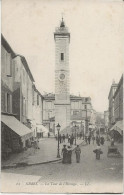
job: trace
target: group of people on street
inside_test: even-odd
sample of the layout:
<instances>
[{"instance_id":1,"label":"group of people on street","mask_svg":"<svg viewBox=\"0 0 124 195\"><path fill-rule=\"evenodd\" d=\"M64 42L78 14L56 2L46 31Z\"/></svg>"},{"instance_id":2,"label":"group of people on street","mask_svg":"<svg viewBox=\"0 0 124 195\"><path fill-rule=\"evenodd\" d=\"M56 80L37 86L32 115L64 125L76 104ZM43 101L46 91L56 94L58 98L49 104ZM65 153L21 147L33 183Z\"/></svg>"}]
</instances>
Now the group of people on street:
<instances>
[{"instance_id":1,"label":"group of people on street","mask_svg":"<svg viewBox=\"0 0 124 195\"><path fill-rule=\"evenodd\" d=\"M77 139L82 139L83 138L84 140L84 136L83 132L79 132L81 133L77 133Z\"/></svg>"},{"instance_id":2,"label":"group of people on street","mask_svg":"<svg viewBox=\"0 0 124 195\"><path fill-rule=\"evenodd\" d=\"M100 137L99 133L98 135L97 133L95 140L96 138L96 142L97 148L94 150L93 151L96 155L96 159L99 160L100 160L100 155L104 153L102 151L100 145L104 145L105 140L103 136Z\"/></svg>"},{"instance_id":3,"label":"group of people on street","mask_svg":"<svg viewBox=\"0 0 124 195\"><path fill-rule=\"evenodd\" d=\"M68 143L70 143L70 147L72 147L75 137L74 138L73 132L71 136L69 134L68 139Z\"/></svg>"},{"instance_id":4,"label":"group of people on street","mask_svg":"<svg viewBox=\"0 0 124 195\"><path fill-rule=\"evenodd\" d=\"M59 143L62 144L60 143L65 143L66 138L68 140L68 144L69 142L71 147L72 146L74 142L75 136L73 133L71 135L67 133L66 136L64 133L63 135L59 134ZM79 133L77 133L76 136L77 139L84 139L83 133L81 132ZM55 138L57 141L58 139L58 137L56 133Z\"/></svg>"},{"instance_id":5,"label":"group of people on street","mask_svg":"<svg viewBox=\"0 0 124 195\"><path fill-rule=\"evenodd\" d=\"M38 138L34 138L32 141L32 145L34 148L35 149L40 149L39 145L39 141Z\"/></svg>"},{"instance_id":6,"label":"group of people on street","mask_svg":"<svg viewBox=\"0 0 124 195\"><path fill-rule=\"evenodd\" d=\"M66 145L63 145L62 153L63 157L62 163L65 164L71 164L72 162L72 151L70 146L69 145L66 149ZM80 162L80 158L81 150L78 144L77 147L75 149L76 158L76 162L79 163Z\"/></svg>"}]
</instances>

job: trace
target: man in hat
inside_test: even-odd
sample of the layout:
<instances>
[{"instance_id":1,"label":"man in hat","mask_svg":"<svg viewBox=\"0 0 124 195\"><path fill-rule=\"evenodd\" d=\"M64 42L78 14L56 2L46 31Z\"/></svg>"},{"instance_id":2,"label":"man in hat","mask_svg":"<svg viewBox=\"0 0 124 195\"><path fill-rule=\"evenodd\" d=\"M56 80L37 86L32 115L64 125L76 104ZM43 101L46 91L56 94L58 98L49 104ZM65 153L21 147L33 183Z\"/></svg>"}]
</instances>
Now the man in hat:
<instances>
[{"instance_id":1,"label":"man in hat","mask_svg":"<svg viewBox=\"0 0 124 195\"><path fill-rule=\"evenodd\" d=\"M76 162L79 163L80 162L80 158L81 150L79 146L78 144L75 150L76 156Z\"/></svg>"},{"instance_id":2,"label":"man in hat","mask_svg":"<svg viewBox=\"0 0 124 195\"><path fill-rule=\"evenodd\" d=\"M63 157L62 163L64 164L67 163L67 152L66 145L63 145L62 153Z\"/></svg>"}]
</instances>

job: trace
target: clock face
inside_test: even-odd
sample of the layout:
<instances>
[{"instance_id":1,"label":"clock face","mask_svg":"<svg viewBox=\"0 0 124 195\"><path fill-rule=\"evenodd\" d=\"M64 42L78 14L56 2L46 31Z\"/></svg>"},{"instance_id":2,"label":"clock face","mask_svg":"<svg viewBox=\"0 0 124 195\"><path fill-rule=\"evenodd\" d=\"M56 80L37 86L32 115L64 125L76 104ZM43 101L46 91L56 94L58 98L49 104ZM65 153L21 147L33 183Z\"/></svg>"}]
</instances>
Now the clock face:
<instances>
[{"instance_id":1,"label":"clock face","mask_svg":"<svg viewBox=\"0 0 124 195\"><path fill-rule=\"evenodd\" d=\"M65 78L65 74L61 73L59 76L60 80L64 80Z\"/></svg>"}]
</instances>

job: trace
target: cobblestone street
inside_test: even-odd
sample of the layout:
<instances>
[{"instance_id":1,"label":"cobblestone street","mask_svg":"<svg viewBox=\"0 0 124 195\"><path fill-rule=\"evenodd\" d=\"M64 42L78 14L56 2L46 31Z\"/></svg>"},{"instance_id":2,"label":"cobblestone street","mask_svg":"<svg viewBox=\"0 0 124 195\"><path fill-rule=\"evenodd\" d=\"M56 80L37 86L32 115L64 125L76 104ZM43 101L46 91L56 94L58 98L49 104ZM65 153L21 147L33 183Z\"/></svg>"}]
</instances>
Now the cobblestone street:
<instances>
[{"instance_id":1,"label":"cobblestone street","mask_svg":"<svg viewBox=\"0 0 124 195\"><path fill-rule=\"evenodd\" d=\"M109 183L109 187L114 184L118 184L118 188L122 183L123 169L123 161L122 163L123 158L114 158L116 157L108 158L107 156L107 152L108 146L110 143L106 141L104 146L101 147L103 152L103 153L100 160L96 160L95 158L95 154L93 153L93 149L96 148L96 144L93 145L92 142L90 145L86 145L81 147L81 161L78 165L76 162L75 154L73 151L72 158L72 164L63 164L60 162L52 163L44 165L40 165L28 167L23 167L21 168L4 170L4 173L13 173L25 175L25 177L32 174L32 178L35 176L40 176L38 183L43 185L45 181L46 182L62 182L67 184L68 185L72 183L73 183L73 186L79 183L82 187L85 185L91 187L91 190L94 185L98 184L97 188L101 183L106 185ZM102 190L103 190L104 193L104 187Z\"/></svg>"},{"instance_id":2,"label":"cobblestone street","mask_svg":"<svg viewBox=\"0 0 124 195\"><path fill-rule=\"evenodd\" d=\"M24 163L33 164L42 163L50 161L53 161L58 159L57 156L57 149L58 141L55 140L55 138L42 138L40 139L39 140L39 148L41 149L34 149L33 147L26 149L28 150L20 153L18 153L12 154L8 160L3 160L2 162L2 166L8 166L13 165L17 163ZM63 144L65 144L69 145L69 143L67 143L67 139L66 138L65 143L60 143L60 156L61 154L61 150L63 146ZM77 142L78 145L84 141L82 139L78 139ZM76 146L74 145L73 144L72 149Z\"/></svg>"}]
</instances>

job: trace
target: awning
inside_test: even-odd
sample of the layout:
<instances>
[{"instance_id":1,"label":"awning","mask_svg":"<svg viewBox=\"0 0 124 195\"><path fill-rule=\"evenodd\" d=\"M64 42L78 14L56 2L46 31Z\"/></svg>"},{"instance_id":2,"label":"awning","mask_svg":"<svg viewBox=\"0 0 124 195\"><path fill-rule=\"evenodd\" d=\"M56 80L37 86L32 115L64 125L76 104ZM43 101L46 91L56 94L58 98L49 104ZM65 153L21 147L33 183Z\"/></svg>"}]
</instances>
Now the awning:
<instances>
[{"instance_id":1,"label":"awning","mask_svg":"<svg viewBox=\"0 0 124 195\"><path fill-rule=\"evenodd\" d=\"M1 115L1 121L11 129L17 134L24 139L27 139L32 136L32 132L31 129L30 129L23 124L13 116L5 115Z\"/></svg>"},{"instance_id":2,"label":"awning","mask_svg":"<svg viewBox=\"0 0 124 195\"><path fill-rule=\"evenodd\" d=\"M43 132L48 133L49 131L47 128L40 124L38 125L39 124L36 125L38 128L37 132Z\"/></svg>"},{"instance_id":3,"label":"awning","mask_svg":"<svg viewBox=\"0 0 124 195\"><path fill-rule=\"evenodd\" d=\"M109 130L111 131L113 130L118 131L122 136L123 132L123 120L119 121L117 121L115 125Z\"/></svg>"},{"instance_id":4,"label":"awning","mask_svg":"<svg viewBox=\"0 0 124 195\"><path fill-rule=\"evenodd\" d=\"M95 127L95 125L91 124L90 123L89 128L90 128L94 129Z\"/></svg>"}]
</instances>

